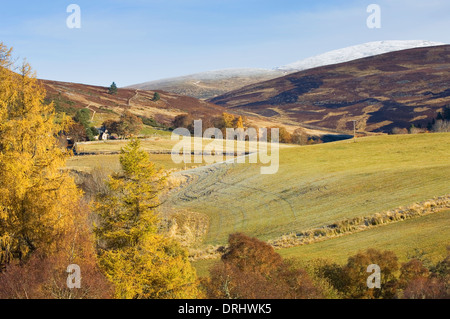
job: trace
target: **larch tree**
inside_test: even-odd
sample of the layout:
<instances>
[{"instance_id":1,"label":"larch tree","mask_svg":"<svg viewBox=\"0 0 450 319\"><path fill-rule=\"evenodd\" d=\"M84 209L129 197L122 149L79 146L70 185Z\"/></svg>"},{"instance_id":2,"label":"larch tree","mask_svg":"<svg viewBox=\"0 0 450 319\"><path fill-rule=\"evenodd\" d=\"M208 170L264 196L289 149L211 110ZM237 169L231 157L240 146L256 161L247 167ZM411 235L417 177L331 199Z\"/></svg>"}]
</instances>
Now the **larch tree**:
<instances>
[{"instance_id":1,"label":"larch tree","mask_svg":"<svg viewBox=\"0 0 450 319\"><path fill-rule=\"evenodd\" d=\"M106 275L115 287L115 294L117 298L134 299L152 299L191 298L196 297L198 293L196 272L189 262L186 250L173 240L158 233L158 225L159 219L155 211L159 203L158 196L163 186L164 178L162 171L155 168L154 164L150 160L148 153L140 149L140 140L134 139L122 149L120 159L122 172L111 175L108 182L108 192L100 196L97 201L94 209L97 214L97 223L94 230L97 236L99 252L100 264Z\"/></svg>"},{"instance_id":2,"label":"larch tree","mask_svg":"<svg viewBox=\"0 0 450 319\"><path fill-rule=\"evenodd\" d=\"M234 126L235 120L235 116L231 114L227 113L224 112L222 115L223 128L233 128Z\"/></svg>"},{"instance_id":3,"label":"larch tree","mask_svg":"<svg viewBox=\"0 0 450 319\"><path fill-rule=\"evenodd\" d=\"M73 224L72 209L79 200L81 194L67 171L62 170L69 155L67 151L61 148L57 142L57 134L66 130L70 124L70 118L56 119L53 104L44 104L45 91L26 62L16 70L9 49L0 42L0 236L2 260L17 259L23 261L34 251L38 250L42 253L50 253L58 248L59 241Z\"/></svg>"},{"instance_id":4,"label":"larch tree","mask_svg":"<svg viewBox=\"0 0 450 319\"><path fill-rule=\"evenodd\" d=\"M239 116L235 121L235 125L234 123L235 128L242 128L242 129L244 128L244 124L242 116Z\"/></svg>"}]
</instances>

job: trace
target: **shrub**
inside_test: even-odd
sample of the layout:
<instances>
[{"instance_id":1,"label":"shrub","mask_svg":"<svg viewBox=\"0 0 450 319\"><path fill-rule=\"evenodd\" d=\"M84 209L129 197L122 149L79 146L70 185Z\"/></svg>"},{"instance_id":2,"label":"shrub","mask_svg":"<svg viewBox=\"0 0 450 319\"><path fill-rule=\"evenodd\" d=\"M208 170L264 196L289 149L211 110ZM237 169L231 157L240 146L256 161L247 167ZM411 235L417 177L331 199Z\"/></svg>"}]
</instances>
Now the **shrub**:
<instances>
[{"instance_id":1,"label":"shrub","mask_svg":"<svg viewBox=\"0 0 450 319\"><path fill-rule=\"evenodd\" d=\"M194 127L193 123L194 119L188 114L180 114L182 115L177 115L174 119L172 123L174 128L187 128L192 134L193 132Z\"/></svg>"},{"instance_id":2,"label":"shrub","mask_svg":"<svg viewBox=\"0 0 450 319\"><path fill-rule=\"evenodd\" d=\"M420 277L409 282L407 286L403 292L402 298L407 299L446 299L450 297L450 296L446 290L444 283L440 281L436 278L428 278Z\"/></svg>"},{"instance_id":3,"label":"shrub","mask_svg":"<svg viewBox=\"0 0 450 319\"><path fill-rule=\"evenodd\" d=\"M409 133L412 134L416 134L425 133L425 129L419 128L421 127L416 127L415 125L411 125L410 130L409 128Z\"/></svg>"},{"instance_id":4,"label":"shrub","mask_svg":"<svg viewBox=\"0 0 450 319\"><path fill-rule=\"evenodd\" d=\"M292 135L292 143L302 145L307 145L308 141L308 135L304 129L300 128L297 128Z\"/></svg>"},{"instance_id":5,"label":"shrub","mask_svg":"<svg viewBox=\"0 0 450 319\"><path fill-rule=\"evenodd\" d=\"M209 298L230 299L258 299L262 298L281 299L295 299L318 298L322 296L320 290L315 285L305 270L297 267L290 261L283 260L281 256L274 251L273 247L257 239L249 237L240 233L230 235L229 240L229 245L220 262L213 267L210 272L210 279L205 282L206 293Z\"/></svg>"},{"instance_id":6,"label":"shrub","mask_svg":"<svg viewBox=\"0 0 450 319\"><path fill-rule=\"evenodd\" d=\"M446 120L437 120L431 129L435 132L450 132L450 121Z\"/></svg>"},{"instance_id":7,"label":"shrub","mask_svg":"<svg viewBox=\"0 0 450 319\"><path fill-rule=\"evenodd\" d=\"M392 134L408 134L408 130L405 128L394 127L391 131Z\"/></svg>"},{"instance_id":8,"label":"shrub","mask_svg":"<svg viewBox=\"0 0 450 319\"><path fill-rule=\"evenodd\" d=\"M160 94L157 92L155 92L153 97L152 100L152 101L156 102L160 100Z\"/></svg>"}]
</instances>

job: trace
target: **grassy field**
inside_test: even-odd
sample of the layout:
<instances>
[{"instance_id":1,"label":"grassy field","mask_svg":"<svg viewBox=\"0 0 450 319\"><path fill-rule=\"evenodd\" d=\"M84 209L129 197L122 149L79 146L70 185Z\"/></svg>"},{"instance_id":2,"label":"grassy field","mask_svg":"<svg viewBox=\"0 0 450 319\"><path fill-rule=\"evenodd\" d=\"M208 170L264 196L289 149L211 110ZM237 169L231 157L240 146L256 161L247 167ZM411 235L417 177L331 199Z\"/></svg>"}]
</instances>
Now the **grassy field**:
<instances>
[{"instance_id":1,"label":"grassy field","mask_svg":"<svg viewBox=\"0 0 450 319\"><path fill-rule=\"evenodd\" d=\"M126 140L108 140L104 141L81 143L77 143L77 152L117 152L129 142ZM141 145L143 150L150 151L168 151L178 142L174 141L170 141L170 137L164 137L155 137L146 139L141 141Z\"/></svg>"},{"instance_id":2,"label":"grassy field","mask_svg":"<svg viewBox=\"0 0 450 319\"><path fill-rule=\"evenodd\" d=\"M445 255L446 248L450 243L450 211L445 211L430 215L396 223L381 226L365 231L312 244L280 250L280 254L284 257L289 257L307 260L318 258L328 258L339 263L345 262L349 256L356 254L359 250L365 250L369 248L374 248L382 250L391 250L395 252L401 260L405 260L415 249L423 250L430 259L435 261Z\"/></svg>"},{"instance_id":3,"label":"grassy field","mask_svg":"<svg viewBox=\"0 0 450 319\"><path fill-rule=\"evenodd\" d=\"M428 259L435 261L441 259L445 254L446 246L450 245L450 211L443 211L432 215L424 216L419 218L386 225L381 226L369 230L298 247L276 250L285 258L292 258L306 261L318 258L325 258L341 264L346 262L347 258L355 254L359 251L374 248L382 250L390 250L394 251L402 262L417 249L423 251ZM208 270L218 259L200 260L192 262L200 276L208 276Z\"/></svg>"},{"instance_id":4,"label":"grassy field","mask_svg":"<svg viewBox=\"0 0 450 319\"><path fill-rule=\"evenodd\" d=\"M192 150L203 150L207 147L213 145L220 146L225 151L234 151L245 152L257 150L257 144L254 142L239 142L227 140L220 140L197 138L192 138L191 141L190 146ZM161 131L153 129L153 131L162 132L160 136L151 137L141 140L141 146L143 150L150 151L171 151L175 145L181 141L181 137L177 140L172 140L170 132ZM114 152L121 151L119 150L129 142L126 140L108 140L106 141L99 141L93 142L77 143L77 152ZM291 145L281 144L279 148L287 148Z\"/></svg>"},{"instance_id":5,"label":"grassy field","mask_svg":"<svg viewBox=\"0 0 450 319\"><path fill-rule=\"evenodd\" d=\"M229 234L239 231L266 241L287 233L300 231L329 224L344 219L360 216L365 216L450 193L450 185L448 181L450 174L450 151L448 147L450 140L450 133L435 134L380 136L362 138L356 143L349 141L303 147L294 147L280 150L280 165L278 173L274 175L261 175L259 169L262 164L237 164L200 168L191 172L192 182L179 191L172 194L171 199L165 203L171 207L193 211L209 216L210 225L204 244L225 244Z\"/></svg>"},{"instance_id":6,"label":"grassy field","mask_svg":"<svg viewBox=\"0 0 450 319\"><path fill-rule=\"evenodd\" d=\"M173 193L161 208L197 212L209 219L209 228L202 245L225 244L230 233L240 231L264 240L274 239L284 234L306 230L349 218L369 215L450 193L448 178L450 174L450 133L411 135L377 136L358 139L356 143L348 141L302 147L285 145L280 150L280 167L275 175L260 175L260 167L267 164L219 164L201 167L207 163L175 164L169 154L151 154L151 159L160 167L192 170L176 173L190 176L189 183ZM308 260L314 258L326 257L338 262L344 262L346 258L361 249L370 248L393 249L402 259L415 248L429 252L431 259L443 254L446 245L450 244L449 211L401 222L385 225L361 232L308 245L278 250L283 256ZM68 168L86 171L96 167L106 167L112 170L120 169L118 155L104 155L74 156L67 163ZM156 137L142 141L143 149L150 151L170 151L177 141L172 141L167 137ZM127 141L110 141L85 144L86 152L119 151ZM213 260L202 260L194 263L200 274L205 275ZM202 140L203 148L212 140ZM246 144L245 151L255 146Z\"/></svg>"},{"instance_id":7,"label":"grassy field","mask_svg":"<svg viewBox=\"0 0 450 319\"><path fill-rule=\"evenodd\" d=\"M144 126L140 132L141 135L150 136L155 136L170 137L172 133L171 131L168 131L160 129L155 128L150 126L144 125Z\"/></svg>"},{"instance_id":8,"label":"grassy field","mask_svg":"<svg viewBox=\"0 0 450 319\"><path fill-rule=\"evenodd\" d=\"M95 167L103 167L115 171L120 169L119 154L102 154L105 152L118 152L129 142L126 140L109 140L84 143L77 143L77 152L98 153L97 155L84 155L74 156L69 159L67 164L67 168L81 171L88 171ZM175 140L171 140L171 132L157 130L150 127L148 132L154 131L161 135L141 140L141 145L142 149L152 153L150 157L157 167L163 167L166 169L190 169L210 163L223 161L227 158L223 154L219 155L203 155L203 161L200 163L194 163L195 158L191 155L191 163L175 163L170 154L153 154L159 152L170 152L179 141ZM190 144L191 150L194 151L201 150L205 151L208 146L215 145L222 147L224 151L231 153L236 152L253 152L258 149L256 143L252 142L239 142L194 138ZM295 147L291 145L280 145L280 148L284 148Z\"/></svg>"},{"instance_id":9,"label":"grassy field","mask_svg":"<svg viewBox=\"0 0 450 319\"><path fill-rule=\"evenodd\" d=\"M110 155L105 155L92 155L74 156L69 159L66 166L69 169L87 172L95 168L103 167L113 172L119 171L121 168L118 154ZM155 164L157 168L172 169L177 169L181 170L194 168L199 166L206 165L206 159L215 157L207 156L205 157L203 163L193 163L193 156L191 163L180 163L178 164L174 162L169 154L151 154L150 157L151 161Z\"/></svg>"}]
</instances>

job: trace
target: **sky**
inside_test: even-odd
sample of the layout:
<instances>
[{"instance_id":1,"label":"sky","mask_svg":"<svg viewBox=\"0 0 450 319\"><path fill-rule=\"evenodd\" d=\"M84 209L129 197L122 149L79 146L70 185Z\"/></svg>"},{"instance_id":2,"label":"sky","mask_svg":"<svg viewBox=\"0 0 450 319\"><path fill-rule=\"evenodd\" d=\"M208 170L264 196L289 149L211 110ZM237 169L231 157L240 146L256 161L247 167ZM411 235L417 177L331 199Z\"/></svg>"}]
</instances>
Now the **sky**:
<instances>
[{"instance_id":1,"label":"sky","mask_svg":"<svg viewBox=\"0 0 450 319\"><path fill-rule=\"evenodd\" d=\"M390 40L426 40L450 43L450 1L446 0L321 0L311 1L289 0L72 0L7 1L2 0L0 15L0 42L14 49L14 55L20 59L26 58L36 72L38 78L105 86L109 86L114 80L120 88L132 84L212 70L231 68L272 68L285 65L332 50L373 41ZM367 8L369 4L378 4L381 9L381 28L369 29L366 23L368 17ZM77 4L81 10L81 28L68 28L66 21L71 14L66 9L71 4Z\"/></svg>"}]
</instances>

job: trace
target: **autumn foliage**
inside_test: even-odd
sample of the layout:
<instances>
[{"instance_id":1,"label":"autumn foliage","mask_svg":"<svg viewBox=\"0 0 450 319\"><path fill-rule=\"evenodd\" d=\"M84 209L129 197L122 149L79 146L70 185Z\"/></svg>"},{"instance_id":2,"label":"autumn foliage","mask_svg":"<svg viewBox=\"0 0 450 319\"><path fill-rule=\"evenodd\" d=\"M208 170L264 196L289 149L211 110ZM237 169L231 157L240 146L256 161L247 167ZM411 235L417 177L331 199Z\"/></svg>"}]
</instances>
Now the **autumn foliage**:
<instances>
[{"instance_id":1,"label":"autumn foliage","mask_svg":"<svg viewBox=\"0 0 450 319\"><path fill-rule=\"evenodd\" d=\"M92 233L90 229L88 217L89 213L88 207L81 203L75 209L75 227L68 231L59 243L57 251L50 254L46 254L36 251L29 257L26 263L14 260L6 267L6 271L0 276L0 299L84 299L111 298L113 294L113 287L99 269ZM67 266L76 263L82 270L81 288L71 289L67 287Z\"/></svg>"},{"instance_id":2,"label":"autumn foliage","mask_svg":"<svg viewBox=\"0 0 450 319\"><path fill-rule=\"evenodd\" d=\"M100 263L102 269L108 278L115 286L115 297L129 299L149 299L194 298L198 296L196 272L189 263L187 251L176 242L156 232L159 219L155 211L159 203L158 194L163 185L164 177L161 171L157 171L149 158L149 154L141 150L139 140L133 139L122 151L120 161L123 172L112 175L107 183L109 191L98 198L95 209L97 215L98 223L95 228L95 233L97 237Z\"/></svg>"},{"instance_id":3,"label":"autumn foliage","mask_svg":"<svg viewBox=\"0 0 450 319\"><path fill-rule=\"evenodd\" d=\"M59 132L64 131L70 123L70 118L64 118L57 123L52 104L48 105L44 103L45 92L32 73L29 65L25 63L19 68L19 74L15 73L11 60L11 52L0 43L0 237L4 241L8 241L8 253L13 258L22 261L27 259L31 253L38 250L42 253L51 253L57 250L59 243L73 225L73 210L82 195L67 171L62 170L69 155L65 150L59 147L56 138Z\"/></svg>"},{"instance_id":4,"label":"autumn foliage","mask_svg":"<svg viewBox=\"0 0 450 319\"><path fill-rule=\"evenodd\" d=\"M370 249L358 253L349 257L346 263L342 265L322 259L299 263L284 259L269 245L257 239L249 237L240 233L229 236L229 244L221 258L210 270L210 275L208 279L203 279L203 285L208 298L229 299L296 299L317 298L370 299L437 299L450 298L449 272L450 274L450 247L446 258L434 264L427 263L426 267L424 261L414 257L403 263L399 262L398 258L393 252ZM369 288L366 283L369 276L367 266L377 264L381 271L381 288Z\"/></svg>"},{"instance_id":5,"label":"autumn foliage","mask_svg":"<svg viewBox=\"0 0 450 319\"><path fill-rule=\"evenodd\" d=\"M229 246L222 258L211 270L210 278L205 285L208 298L231 299L296 299L321 298L320 290L314 286L313 282L305 270L295 267L293 263L283 260L279 254L275 252L271 246L257 239L249 237L240 233L230 235L229 240Z\"/></svg>"},{"instance_id":6,"label":"autumn foliage","mask_svg":"<svg viewBox=\"0 0 450 319\"><path fill-rule=\"evenodd\" d=\"M81 193L68 171L62 169L69 155L66 150L60 147L57 138L59 133L67 129L71 120L63 116L57 119L52 104L44 103L45 91L34 76L29 65L25 63L17 69L13 65L10 51L0 42L0 215L0 298L91 298L108 297L109 284L98 269L92 236L88 224L88 213L82 203ZM83 267L84 284L83 289L75 291L69 290L66 284L67 266L72 263L77 263Z\"/></svg>"},{"instance_id":7,"label":"autumn foliage","mask_svg":"<svg viewBox=\"0 0 450 319\"><path fill-rule=\"evenodd\" d=\"M424 261L414 257L403 263L400 263L397 256L391 251L382 251L374 249L368 249L348 258L347 263L342 266L332 262L323 262L318 263L314 270L315 276L326 279L340 294L340 298L351 299L441 299L450 298L450 249L448 249L447 257L433 265L431 264L426 266ZM381 289L371 289L367 287L367 280L368 276L367 267L372 264L376 264L380 266L381 274Z\"/></svg>"},{"instance_id":8,"label":"autumn foliage","mask_svg":"<svg viewBox=\"0 0 450 319\"><path fill-rule=\"evenodd\" d=\"M416 255L402 264L394 252L369 249L350 256L344 266L325 260L302 263L284 259L267 243L240 233L231 234L221 259L210 269L210 277L202 280L201 287L195 270L189 261L188 251L177 242L159 233L160 219L157 213L160 192L165 186L165 174L150 161L150 155L141 149L139 140L133 139L122 149L120 157L121 171L110 175L105 184L103 174L91 174L92 182L84 185L88 193L84 196L65 167L69 154L58 142L58 136L69 129L73 120L64 116L56 117L53 105L44 102L45 92L26 62L16 69L9 48L0 43L0 298L44 298L67 299L89 298L166 299L210 298L229 299L297 299L320 298L375 299L407 298L411 299L450 298L450 248L445 259L433 263ZM108 122L104 125L121 136L137 135L142 126L142 120L126 111L119 122ZM245 118L223 113L221 117L209 120L219 128L245 128L247 124ZM82 270L81 287L73 290L67 286L67 266L76 263ZM381 268L381 289L367 288L367 265L376 264ZM292 136L281 127L280 141L310 143L305 132L300 130ZM174 124L192 127L193 118L182 115L176 118ZM93 205L87 203L95 197Z\"/></svg>"}]
</instances>

